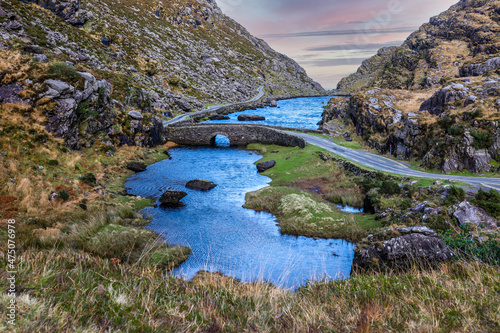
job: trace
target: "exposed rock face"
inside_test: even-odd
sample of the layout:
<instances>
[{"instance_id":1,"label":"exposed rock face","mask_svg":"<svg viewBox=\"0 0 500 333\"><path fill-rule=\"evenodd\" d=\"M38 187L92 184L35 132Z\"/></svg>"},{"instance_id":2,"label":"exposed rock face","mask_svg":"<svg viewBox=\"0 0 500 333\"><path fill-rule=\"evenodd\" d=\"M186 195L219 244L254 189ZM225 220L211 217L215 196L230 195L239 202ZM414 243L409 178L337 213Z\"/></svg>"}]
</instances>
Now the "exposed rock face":
<instances>
[{"instance_id":1,"label":"exposed rock face","mask_svg":"<svg viewBox=\"0 0 500 333\"><path fill-rule=\"evenodd\" d=\"M77 27L83 26L87 20L86 16L86 12L80 8L81 0L20 0L25 3L32 2L42 7L50 10L67 22Z\"/></svg>"},{"instance_id":2,"label":"exposed rock face","mask_svg":"<svg viewBox=\"0 0 500 333\"><path fill-rule=\"evenodd\" d=\"M276 161L274 160L269 160L271 161L262 162L257 164L257 169L259 173L265 172L266 171L272 168L276 165Z\"/></svg>"},{"instance_id":3,"label":"exposed rock face","mask_svg":"<svg viewBox=\"0 0 500 333\"><path fill-rule=\"evenodd\" d=\"M0 88L0 104L11 103L21 103L23 102L21 98L20 99L19 94L23 89L20 85L16 84L11 84L9 85L1 85Z\"/></svg>"},{"instance_id":4,"label":"exposed rock face","mask_svg":"<svg viewBox=\"0 0 500 333\"><path fill-rule=\"evenodd\" d=\"M178 191L168 190L163 194L159 200L162 204L167 205L173 205L173 206L181 204L180 200L182 200L186 195L187 197L187 193L182 191Z\"/></svg>"},{"instance_id":5,"label":"exposed rock face","mask_svg":"<svg viewBox=\"0 0 500 333\"><path fill-rule=\"evenodd\" d=\"M474 64L462 67L460 70L460 76L464 77L471 76L479 76L483 75L488 72L500 68L500 57L494 57L496 58L489 59L485 62L484 63Z\"/></svg>"},{"instance_id":6,"label":"exposed rock face","mask_svg":"<svg viewBox=\"0 0 500 333\"><path fill-rule=\"evenodd\" d=\"M475 140L467 130L464 134L464 138L460 145L453 147L449 153L448 157L444 161L441 167L444 173L448 173L452 171L460 171L465 169L474 172L480 172L489 171L492 167L489 163L492 159L492 158L486 149L476 149L471 145Z\"/></svg>"},{"instance_id":7,"label":"exposed rock face","mask_svg":"<svg viewBox=\"0 0 500 333\"><path fill-rule=\"evenodd\" d=\"M262 121L266 119L265 117L257 115L252 115L242 114L238 116L238 120L241 121Z\"/></svg>"},{"instance_id":8,"label":"exposed rock face","mask_svg":"<svg viewBox=\"0 0 500 333\"><path fill-rule=\"evenodd\" d=\"M204 180L196 179L188 182L186 185L187 188L195 190L208 191L216 187L217 185L210 181Z\"/></svg>"},{"instance_id":9,"label":"exposed rock face","mask_svg":"<svg viewBox=\"0 0 500 333\"><path fill-rule=\"evenodd\" d=\"M356 73L342 80L337 87L344 93L350 93L351 97L345 98L333 97L324 113L321 128L338 137L339 131L335 126L346 125L350 131L353 126L357 135L365 140L368 145L381 153L388 153L400 159L417 159L422 161L421 166L448 172L459 170L478 172L493 170L492 159L500 158L499 147L498 124L492 115L500 111L500 37L496 32L500 29L498 3L493 1L462 0L448 10L433 18L409 36L400 47L383 48L373 57L364 61Z\"/></svg>"},{"instance_id":10,"label":"exposed rock face","mask_svg":"<svg viewBox=\"0 0 500 333\"><path fill-rule=\"evenodd\" d=\"M453 257L453 254L432 229L424 226L415 227L392 229L387 230L376 235L371 235L360 243L356 250L353 265L353 270L360 269L364 269L403 268L415 262L420 262L429 263L447 260Z\"/></svg>"},{"instance_id":11,"label":"exposed rock face","mask_svg":"<svg viewBox=\"0 0 500 333\"><path fill-rule=\"evenodd\" d=\"M452 84L436 92L434 96L424 102L421 106L419 111L427 111L431 114L435 115L439 115L443 113L448 105L453 102L459 100L463 99L468 96L469 90L468 88L461 84Z\"/></svg>"},{"instance_id":12,"label":"exposed rock face","mask_svg":"<svg viewBox=\"0 0 500 333\"><path fill-rule=\"evenodd\" d=\"M152 147L166 142L163 124L161 120L153 117L150 123L143 123L138 115L132 112L135 117L131 122L131 134L124 133L118 123L121 117L113 107L111 99L109 98L110 86L105 80L98 81L92 74L83 72L79 73L85 81L84 90L76 90L73 86L59 80L45 80L47 91L39 97L47 97L53 100L57 106L47 114L48 122L46 129L57 137L63 138L71 149L79 149L84 145L92 145L95 140L100 139L111 147L115 145L124 144Z\"/></svg>"},{"instance_id":13,"label":"exposed rock face","mask_svg":"<svg viewBox=\"0 0 500 333\"><path fill-rule=\"evenodd\" d=\"M147 166L145 164L136 162L133 162L127 165L127 169L128 169L135 172L142 172L146 170L147 168Z\"/></svg>"},{"instance_id":14,"label":"exposed rock face","mask_svg":"<svg viewBox=\"0 0 500 333\"><path fill-rule=\"evenodd\" d=\"M475 206L466 201L465 201L453 207L454 212L453 215L458 221L461 225L463 224L472 223L478 226L483 226L488 229L495 228L499 226L499 221L496 219L489 216L485 210L481 208Z\"/></svg>"}]
</instances>

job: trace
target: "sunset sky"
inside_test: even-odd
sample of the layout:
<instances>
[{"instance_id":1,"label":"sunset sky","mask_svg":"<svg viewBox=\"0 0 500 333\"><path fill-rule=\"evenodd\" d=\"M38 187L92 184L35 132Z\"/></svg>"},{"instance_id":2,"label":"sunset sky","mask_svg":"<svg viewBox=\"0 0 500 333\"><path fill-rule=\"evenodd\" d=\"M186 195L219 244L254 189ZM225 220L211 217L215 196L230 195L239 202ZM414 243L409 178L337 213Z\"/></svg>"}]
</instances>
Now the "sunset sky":
<instances>
[{"instance_id":1,"label":"sunset sky","mask_svg":"<svg viewBox=\"0 0 500 333\"><path fill-rule=\"evenodd\" d=\"M254 35L265 40L271 47L293 58L306 69L309 75L328 89L334 88L341 78L356 71L363 60L375 54L378 49L385 46L400 45L408 35L432 17L447 9L459 0L304 0L216 0L223 12L244 26Z\"/></svg>"}]
</instances>

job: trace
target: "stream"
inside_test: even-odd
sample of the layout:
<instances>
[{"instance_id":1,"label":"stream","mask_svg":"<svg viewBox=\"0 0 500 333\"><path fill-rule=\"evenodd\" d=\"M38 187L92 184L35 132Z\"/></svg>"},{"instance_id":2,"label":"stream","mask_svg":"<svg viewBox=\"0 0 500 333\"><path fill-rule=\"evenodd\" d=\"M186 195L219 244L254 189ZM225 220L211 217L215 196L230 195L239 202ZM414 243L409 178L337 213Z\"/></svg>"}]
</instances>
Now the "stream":
<instances>
[{"instance_id":1,"label":"stream","mask_svg":"<svg viewBox=\"0 0 500 333\"><path fill-rule=\"evenodd\" d=\"M267 186L271 179L258 173L254 163L263 157L251 151L226 147L189 147L169 149L172 159L159 162L148 167L146 171L130 176L125 185L127 191L132 194L157 200L168 189L185 191L188 195L182 200L184 207L165 207L159 206L145 208L142 212L153 220L148 228L163 234L168 244L188 246L192 249L192 253L184 263L172 272L175 275L190 280L200 271L219 272L246 282L262 281L271 283L282 288L293 290L311 280L332 279L343 279L349 277L353 258L355 245L346 241L337 239L315 239L281 234L274 215L243 208L246 193L258 190ZM215 189L207 192L196 191L185 188L185 184L192 179L207 179L218 185ZM318 123L321 113L312 120L307 116L303 116L311 123ZM323 105L320 99L318 106Z\"/></svg>"}]
</instances>

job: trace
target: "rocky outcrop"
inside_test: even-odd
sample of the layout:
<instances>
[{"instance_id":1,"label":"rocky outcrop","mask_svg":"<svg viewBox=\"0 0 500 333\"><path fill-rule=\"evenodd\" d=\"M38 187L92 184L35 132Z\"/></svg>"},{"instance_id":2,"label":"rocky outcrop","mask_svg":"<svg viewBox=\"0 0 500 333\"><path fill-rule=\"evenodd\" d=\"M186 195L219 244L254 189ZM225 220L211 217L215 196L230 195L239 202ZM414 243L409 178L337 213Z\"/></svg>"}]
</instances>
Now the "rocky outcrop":
<instances>
[{"instance_id":1,"label":"rocky outcrop","mask_svg":"<svg viewBox=\"0 0 500 333\"><path fill-rule=\"evenodd\" d=\"M266 120L266 118L262 116L256 115L254 115L242 114L237 117L238 121L262 121Z\"/></svg>"},{"instance_id":2,"label":"rocky outcrop","mask_svg":"<svg viewBox=\"0 0 500 333\"><path fill-rule=\"evenodd\" d=\"M56 137L63 138L70 149L79 149L85 146L91 146L96 140L100 140L111 148L115 145L125 144L150 147L161 144L166 142L163 124L160 119L153 117L149 123L143 122L137 114L133 113L133 119L130 123L130 129L124 130L120 120L124 116L120 115L109 96L111 87L105 80L96 80L92 74L81 72L79 74L84 80L84 90L78 90L71 85L61 81L51 79L44 82L46 90L39 98L48 98L55 103L55 107L47 113L48 122L45 128Z\"/></svg>"},{"instance_id":3,"label":"rocky outcrop","mask_svg":"<svg viewBox=\"0 0 500 333\"><path fill-rule=\"evenodd\" d=\"M461 225L470 223L474 224L479 227L483 226L484 227L490 229L499 227L499 221L496 219L489 216L485 210L481 208L475 206L471 204L467 201L464 201L452 207L453 215Z\"/></svg>"},{"instance_id":4,"label":"rocky outcrop","mask_svg":"<svg viewBox=\"0 0 500 333\"><path fill-rule=\"evenodd\" d=\"M465 169L474 172L480 172L489 171L492 167L489 163L491 162L492 158L486 149L477 149L472 146L475 139L468 131L466 131L462 141L459 145L452 147L446 158L445 158L441 167L441 170L446 173L454 171L461 171Z\"/></svg>"},{"instance_id":5,"label":"rocky outcrop","mask_svg":"<svg viewBox=\"0 0 500 333\"><path fill-rule=\"evenodd\" d=\"M496 69L500 68L500 57L496 57L494 58L488 59L487 61L483 63L467 65L461 68L460 69L460 76L462 77L475 76L480 76L485 74L490 71L496 70Z\"/></svg>"},{"instance_id":6,"label":"rocky outcrop","mask_svg":"<svg viewBox=\"0 0 500 333\"><path fill-rule=\"evenodd\" d=\"M180 191L167 190L160 198L159 200L161 204L169 206L175 206L183 204L180 202L187 194L186 192Z\"/></svg>"},{"instance_id":7,"label":"rocky outcrop","mask_svg":"<svg viewBox=\"0 0 500 333\"><path fill-rule=\"evenodd\" d=\"M440 115L445 112L448 106L452 103L466 98L469 94L470 89L461 84L454 83L437 91L431 98L422 103L419 111L427 111L431 114L436 115Z\"/></svg>"},{"instance_id":8,"label":"rocky outcrop","mask_svg":"<svg viewBox=\"0 0 500 333\"><path fill-rule=\"evenodd\" d=\"M451 259L454 255L432 229L424 226L417 227L390 229L381 232L375 235L370 235L361 242L357 244L353 265L353 270L378 269L399 269L407 267L415 263L431 264L435 262L443 261Z\"/></svg>"},{"instance_id":9,"label":"rocky outcrop","mask_svg":"<svg viewBox=\"0 0 500 333\"><path fill-rule=\"evenodd\" d=\"M266 171L272 168L276 165L276 161L274 160L269 160L271 161L262 162L257 164L257 169L259 173L265 172Z\"/></svg>"},{"instance_id":10,"label":"rocky outcrop","mask_svg":"<svg viewBox=\"0 0 500 333\"><path fill-rule=\"evenodd\" d=\"M214 183L210 181L198 179L197 179L189 181L186 185L186 188L203 191L208 191L215 188L217 185Z\"/></svg>"},{"instance_id":11,"label":"rocky outcrop","mask_svg":"<svg viewBox=\"0 0 500 333\"><path fill-rule=\"evenodd\" d=\"M82 27L87 20L86 14L87 12L81 8L81 0L20 0L26 3L32 2L42 7L50 10L67 22L77 27Z\"/></svg>"}]
</instances>

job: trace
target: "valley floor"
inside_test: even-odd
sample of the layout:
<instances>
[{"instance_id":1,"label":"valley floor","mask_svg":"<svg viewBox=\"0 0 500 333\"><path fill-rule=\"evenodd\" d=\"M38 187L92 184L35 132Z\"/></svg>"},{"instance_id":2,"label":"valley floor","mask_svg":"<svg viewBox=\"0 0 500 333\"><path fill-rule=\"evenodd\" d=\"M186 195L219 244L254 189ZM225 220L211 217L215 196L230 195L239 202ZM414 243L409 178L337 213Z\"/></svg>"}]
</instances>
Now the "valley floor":
<instances>
[{"instance_id":1,"label":"valley floor","mask_svg":"<svg viewBox=\"0 0 500 333\"><path fill-rule=\"evenodd\" d=\"M80 182L81 193L66 184L70 197L67 201L59 199L33 207L24 207L18 199L26 189L18 185L3 190L2 199L6 193L16 194L9 211L3 206L2 217L16 219L17 314L15 327L10 325L4 315L0 321L0 330L19 332L35 331L40 332L108 331L151 332L165 331L228 332L254 331L259 332L314 332L461 331L480 332L500 330L498 287L500 283L499 267L465 259L439 264L432 270L411 269L403 272L389 271L356 273L346 281L314 282L291 293L263 283L246 284L218 274L201 273L190 282L166 275L165 271L186 259L189 249L164 246L158 236L142 227L148 223L137 210L152 203L148 200L125 196L123 192L124 181L131 173L122 167L132 160L153 163L167 157L163 152L169 145L158 149L119 148L112 159L101 153L84 150L85 160L74 162L82 174L91 171L98 177L92 187ZM395 225L393 220L376 220L374 215L366 214L354 215L338 212L333 203L362 207L364 194L362 177L348 175L335 161L324 161L316 152L327 153L311 145L305 149L252 145L247 148L260 151L266 159L276 159L277 166L263 174L272 178L271 187L247 195L247 207L254 209L271 211L277 216L282 232L313 237L335 237L358 241L379 229ZM313 202L315 213L304 217L299 211L285 213L280 208L280 204L298 199L298 203ZM61 162L57 174L71 173L75 152L66 157L62 154L53 157ZM405 200L401 195L382 199L382 207L394 207ZM9 305L10 297L2 292L0 303L3 309ZM45 179L59 179L47 165ZM1 289L8 290L8 282L2 273ZM8 262L6 255L1 262L2 270L6 270ZM429 186L428 181L422 180L414 186ZM6 228L2 228L2 240L7 238ZM7 244L1 243L2 253L6 253ZM19 170L24 170L20 158ZM33 197L39 194L25 192ZM40 180L33 178L32 184Z\"/></svg>"}]
</instances>

